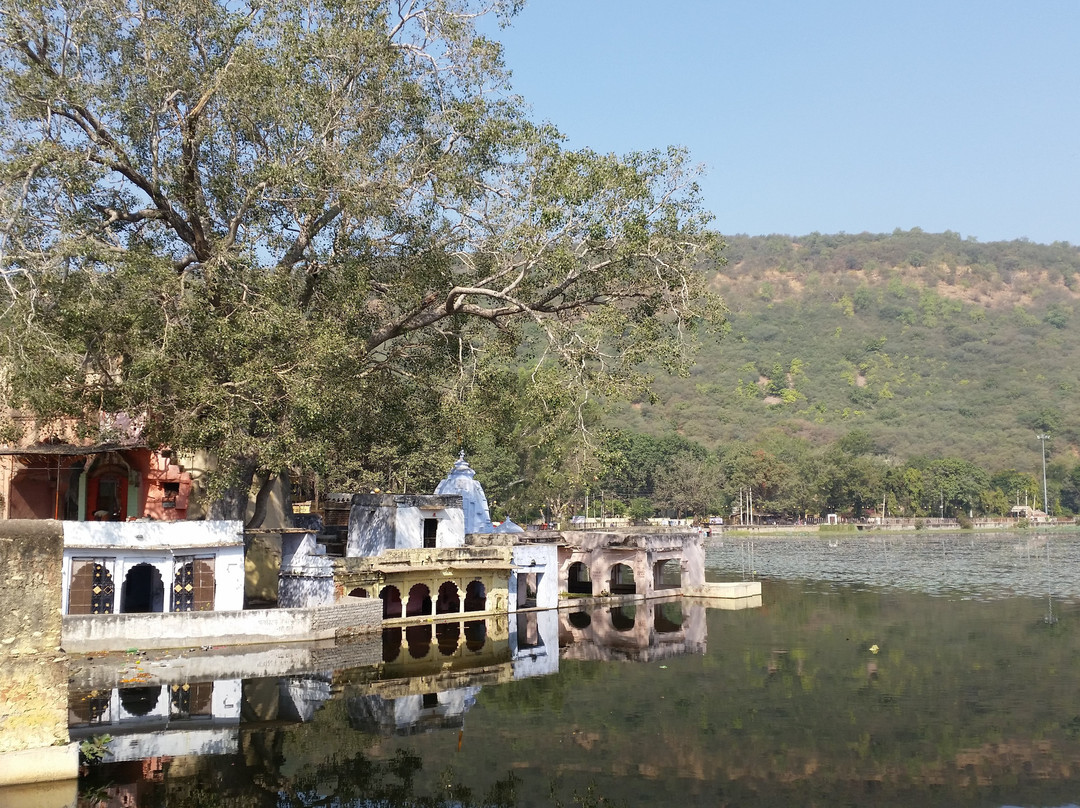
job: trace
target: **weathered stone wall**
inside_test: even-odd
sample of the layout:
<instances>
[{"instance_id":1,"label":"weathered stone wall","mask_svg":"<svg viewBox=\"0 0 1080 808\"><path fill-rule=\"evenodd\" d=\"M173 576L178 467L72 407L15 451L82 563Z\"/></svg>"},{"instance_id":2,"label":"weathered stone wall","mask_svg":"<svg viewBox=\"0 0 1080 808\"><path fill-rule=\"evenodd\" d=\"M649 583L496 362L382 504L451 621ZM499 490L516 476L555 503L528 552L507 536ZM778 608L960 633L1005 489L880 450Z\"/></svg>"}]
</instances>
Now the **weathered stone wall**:
<instances>
[{"instance_id":1,"label":"weathered stone wall","mask_svg":"<svg viewBox=\"0 0 1080 808\"><path fill-rule=\"evenodd\" d=\"M0 563L5 574L0 577L0 652L6 655L20 655L40 653L55 654L60 645L63 542L62 522L50 520L12 520L0 523Z\"/></svg>"},{"instance_id":2,"label":"weathered stone wall","mask_svg":"<svg viewBox=\"0 0 1080 808\"><path fill-rule=\"evenodd\" d=\"M60 765L37 751L49 747L65 747L69 740L67 725L68 695L68 662L59 649L61 642L61 579L63 544L61 523L50 520L12 520L0 522L0 567L5 571L0 580L0 756L8 755L0 764L0 784L31 781L59 776L74 776L77 759L61 751Z\"/></svg>"},{"instance_id":3,"label":"weathered stone wall","mask_svg":"<svg viewBox=\"0 0 1080 808\"><path fill-rule=\"evenodd\" d=\"M310 610L312 623L312 631L320 636L330 632L337 633L368 628L381 630L383 601L376 597L367 598L351 598L347 601L339 602L333 606Z\"/></svg>"}]
</instances>

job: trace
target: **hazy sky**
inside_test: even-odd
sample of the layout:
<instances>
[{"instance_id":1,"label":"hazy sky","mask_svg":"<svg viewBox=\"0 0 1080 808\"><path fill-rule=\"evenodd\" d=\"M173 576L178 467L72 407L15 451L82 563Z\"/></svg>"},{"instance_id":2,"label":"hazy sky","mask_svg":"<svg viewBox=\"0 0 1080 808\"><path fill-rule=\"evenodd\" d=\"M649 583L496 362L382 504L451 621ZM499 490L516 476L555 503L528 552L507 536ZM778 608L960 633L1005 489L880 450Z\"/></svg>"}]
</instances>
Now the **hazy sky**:
<instances>
[{"instance_id":1,"label":"hazy sky","mask_svg":"<svg viewBox=\"0 0 1080 808\"><path fill-rule=\"evenodd\" d=\"M1042 242L1064 240L1080 245L1080 0L886 2L877 0L745 0L530 0L511 28L498 33L518 92L531 104L535 118L553 121L569 138L569 146L619 152L682 144L705 166L704 199L722 233L886 232L918 226L935 233L948 229L985 241L1023 237Z\"/></svg>"}]
</instances>

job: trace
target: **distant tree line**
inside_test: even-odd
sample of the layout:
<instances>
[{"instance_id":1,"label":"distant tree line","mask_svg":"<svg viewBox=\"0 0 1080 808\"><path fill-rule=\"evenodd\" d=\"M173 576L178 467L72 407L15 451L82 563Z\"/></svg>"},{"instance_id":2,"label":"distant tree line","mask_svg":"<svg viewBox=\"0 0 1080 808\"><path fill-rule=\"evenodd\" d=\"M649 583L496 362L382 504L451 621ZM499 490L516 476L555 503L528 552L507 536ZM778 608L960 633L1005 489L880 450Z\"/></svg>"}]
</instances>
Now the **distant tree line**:
<instances>
[{"instance_id":1,"label":"distant tree line","mask_svg":"<svg viewBox=\"0 0 1080 808\"><path fill-rule=\"evenodd\" d=\"M591 498L590 514L597 515L602 506L607 514L640 518L657 515L704 518L709 515L731 516L752 495L755 515L787 521L833 513L858 520L872 514L896 517L964 517L972 515L1004 516L1017 503L1043 508L1041 469L989 469L959 457L913 457L903 461L882 453L867 430L852 430L829 445L815 446L805 439L778 432L762 435L756 441L733 443L714 451L678 435L657 437L616 429L605 436L600 450L600 470L591 486L579 492L578 505L583 506L585 493ZM1080 462L1050 458L1046 471L1051 515L1064 516L1080 514Z\"/></svg>"}]
</instances>

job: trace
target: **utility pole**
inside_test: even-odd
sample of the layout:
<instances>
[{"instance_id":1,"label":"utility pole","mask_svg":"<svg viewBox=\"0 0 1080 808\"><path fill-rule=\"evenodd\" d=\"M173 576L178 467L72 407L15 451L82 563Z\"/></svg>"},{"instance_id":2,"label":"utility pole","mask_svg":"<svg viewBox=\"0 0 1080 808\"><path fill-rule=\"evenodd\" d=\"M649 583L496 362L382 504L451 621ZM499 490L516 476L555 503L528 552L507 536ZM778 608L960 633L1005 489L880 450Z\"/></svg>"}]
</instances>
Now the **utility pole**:
<instances>
[{"instance_id":1,"label":"utility pole","mask_svg":"<svg viewBox=\"0 0 1080 808\"><path fill-rule=\"evenodd\" d=\"M1042 465L1043 487L1044 501L1043 499L1044 511L1049 519L1050 514L1047 494L1046 471L1045 448L1045 442L1050 436L1045 433L1041 433L1035 437L1041 441L1042 453Z\"/></svg>"}]
</instances>

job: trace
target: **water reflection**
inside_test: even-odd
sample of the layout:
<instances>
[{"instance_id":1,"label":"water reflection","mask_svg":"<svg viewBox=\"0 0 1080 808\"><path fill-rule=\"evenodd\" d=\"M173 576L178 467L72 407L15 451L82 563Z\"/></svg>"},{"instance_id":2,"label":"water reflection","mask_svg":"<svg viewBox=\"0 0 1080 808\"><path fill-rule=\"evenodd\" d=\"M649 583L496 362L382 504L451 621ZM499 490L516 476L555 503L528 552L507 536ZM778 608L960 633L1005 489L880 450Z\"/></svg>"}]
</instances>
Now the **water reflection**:
<instances>
[{"instance_id":1,"label":"water reflection","mask_svg":"<svg viewBox=\"0 0 1080 808\"><path fill-rule=\"evenodd\" d=\"M559 643L563 659L647 662L685 654L704 654L706 649L705 604L687 599L672 599L667 601L634 602L611 607L593 607L560 614Z\"/></svg>"},{"instance_id":2,"label":"water reflection","mask_svg":"<svg viewBox=\"0 0 1080 808\"><path fill-rule=\"evenodd\" d=\"M574 805L574 794L602 805L1067 805L1080 793L1080 708L1075 695L1080 632L1071 631L1080 613L1075 581L1080 541L1055 537L934 537L920 541L890 538L885 546L863 537L837 547L755 544L756 567L772 579L766 584L765 609L729 612L678 599L517 614L503 620L435 622L430 634L415 640L399 629L369 650L370 662L345 668L328 662L336 655L359 658L360 650L327 649L321 663L288 676L244 679L231 748L175 758L148 750L138 771L132 764L108 764L83 781L85 807L93 787L109 788L118 806L122 789L130 804L548 805L547 798ZM70 710L75 721L104 723L115 736L121 712L134 724L186 711L166 681L156 699L147 691L128 697L133 713L115 691L101 690ZM208 701L194 686L186 703L189 719L170 718L165 736L187 721L229 720L198 713ZM711 550L709 564L722 575L724 551ZM823 557L820 579L807 575L814 557Z\"/></svg>"},{"instance_id":3,"label":"water reflection","mask_svg":"<svg viewBox=\"0 0 1080 808\"><path fill-rule=\"evenodd\" d=\"M237 728L240 722L241 680L235 679L210 682L143 685L120 688L74 688L69 690L69 735L74 742L106 734L114 737L109 746L109 762L120 762L179 755L226 754L237 750Z\"/></svg>"},{"instance_id":4,"label":"water reflection","mask_svg":"<svg viewBox=\"0 0 1080 808\"><path fill-rule=\"evenodd\" d=\"M387 628L382 631L381 662L374 666L264 678L138 685L110 689L73 689L70 693L69 721L72 738L78 741L108 732L117 738L110 747L109 763L166 757L180 753L197 755L232 754L238 750L238 727L311 723L330 700L341 699L354 731L383 734L408 735L461 726L482 687L558 673L560 657L573 659L650 660L705 650L705 606L674 600L650 604L597 607L575 612L529 611L514 614L510 620L495 618Z\"/></svg>"}]
</instances>

